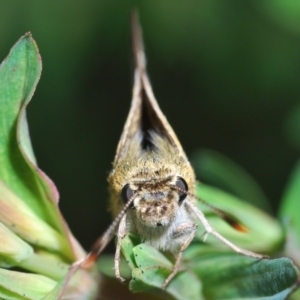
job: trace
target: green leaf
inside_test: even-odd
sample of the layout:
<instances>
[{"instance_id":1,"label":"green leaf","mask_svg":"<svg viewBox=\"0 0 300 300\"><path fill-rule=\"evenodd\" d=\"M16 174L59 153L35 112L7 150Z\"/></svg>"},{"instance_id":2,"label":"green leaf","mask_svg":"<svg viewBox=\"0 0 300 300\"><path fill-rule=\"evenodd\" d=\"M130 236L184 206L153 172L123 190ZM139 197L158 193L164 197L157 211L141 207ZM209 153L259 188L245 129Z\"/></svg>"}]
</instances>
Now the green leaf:
<instances>
[{"instance_id":1,"label":"green leaf","mask_svg":"<svg viewBox=\"0 0 300 300\"><path fill-rule=\"evenodd\" d=\"M14 265L23 261L27 259L32 255L34 251L32 247L27 243L21 239L7 228L7 227L0 223L0 239L1 243L0 252L0 256L4 261L6 266L7 265Z\"/></svg>"},{"instance_id":2,"label":"green leaf","mask_svg":"<svg viewBox=\"0 0 300 300\"><path fill-rule=\"evenodd\" d=\"M0 269L0 297L7 299L26 299L39 300L53 289L56 284L56 282L46 277L41 275L24 273L19 272ZM16 298L12 297L16 294ZM9 298L5 297L9 296Z\"/></svg>"},{"instance_id":3,"label":"green leaf","mask_svg":"<svg viewBox=\"0 0 300 300\"><path fill-rule=\"evenodd\" d=\"M36 44L29 33L23 36L14 46L0 67L0 165L0 222L4 223L7 228L24 240L23 252L27 250L25 240L34 246L35 252L25 258L21 250L18 257L14 257L14 261L18 267L38 274L16 272L0 269L0 298L11 299L40 299L52 290L48 299L60 299L64 293L69 296L73 295L81 299L94 299L93 295L97 290L97 275L94 267L87 271L79 269L73 277L74 268L69 269L70 263L85 256L85 252L71 233L58 208L59 194L54 184L43 171L38 168L31 144L26 117L26 108L34 92L41 73L41 60ZM62 282L55 285L58 282L40 274L42 273ZM1 263L6 259L3 252ZM9 243L6 243L7 248L9 251ZM12 233L9 238L14 238Z\"/></svg>"},{"instance_id":4,"label":"green leaf","mask_svg":"<svg viewBox=\"0 0 300 300\"><path fill-rule=\"evenodd\" d=\"M238 246L261 253L271 253L280 249L284 241L284 233L280 223L275 219L269 215L248 203L240 200L236 197L221 190L204 184L199 184L196 189L197 196L232 216L236 217L248 230L248 232L240 232L234 229L219 217L214 215L209 208L199 202L198 205L199 209L205 214L209 221L217 231L232 242L236 243ZM222 244L213 237L208 236L207 243L213 243L215 249L219 247L225 248ZM200 224L197 236L202 239L203 228Z\"/></svg>"},{"instance_id":5,"label":"green leaf","mask_svg":"<svg viewBox=\"0 0 300 300\"><path fill-rule=\"evenodd\" d=\"M170 271L171 271L173 265L170 260L169 260L160 252L154 248L149 245L145 244L140 244L132 249L134 257L136 264L139 268L150 268L150 269L156 266L164 266L164 268Z\"/></svg>"},{"instance_id":6,"label":"green leaf","mask_svg":"<svg viewBox=\"0 0 300 300\"><path fill-rule=\"evenodd\" d=\"M202 180L208 183L216 186L227 191L252 204L266 211L271 211L270 205L263 191L254 179L240 166L224 155L212 150L204 149L206 150L197 151L192 160L194 166L198 177Z\"/></svg>"},{"instance_id":7,"label":"green leaf","mask_svg":"<svg viewBox=\"0 0 300 300\"><path fill-rule=\"evenodd\" d=\"M57 251L64 252L69 246L66 239L32 211L30 207L25 203L15 194L0 180L0 220L12 231L25 240L34 245Z\"/></svg>"},{"instance_id":8,"label":"green leaf","mask_svg":"<svg viewBox=\"0 0 300 300\"><path fill-rule=\"evenodd\" d=\"M296 103L296 105L290 109L290 110L285 118L283 126L283 131L284 135L290 144L296 148L296 149L300 149L300 121L299 123L300 115L300 103Z\"/></svg>"},{"instance_id":9,"label":"green leaf","mask_svg":"<svg viewBox=\"0 0 300 300\"><path fill-rule=\"evenodd\" d=\"M101 254L101 255L97 263L97 269L102 273L110 277L115 278L114 263L114 256L112 255ZM131 278L131 269L129 268L129 264L123 259L121 259L120 264L120 272L122 277L125 278Z\"/></svg>"},{"instance_id":10,"label":"green leaf","mask_svg":"<svg viewBox=\"0 0 300 300\"><path fill-rule=\"evenodd\" d=\"M129 267L132 269L137 267L137 265L134 257L133 248L141 243L141 239L135 236L136 235L129 234L124 237L121 242L121 250L124 257Z\"/></svg>"},{"instance_id":11,"label":"green leaf","mask_svg":"<svg viewBox=\"0 0 300 300\"><path fill-rule=\"evenodd\" d=\"M23 261L15 265L28 271L39 274L44 275L50 278L58 281L65 276L68 272L70 265L64 262L61 257L53 253L38 251L33 253L30 257Z\"/></svg>"},{"instance_id":12,"label":"green leaf","mask_svg":"<svg viewBox=\"0 0 300 300\"><path fill-rule=\"evenodd\" d=\"M58 251L70 261L83 257L84 252L77 242L71 234L60 213L57 206L59 196L54 184L38 167L33 152L30 140L25 110L34 92L41 73L41 59L36 44L29 33L23 36L14 46L11 50L8 56L1 65L0 70L0 153L1 153L0 160L1 167L0 172L0 178L9 188L13 193L17 195L32 212L38 218L44 221L51 228L53 235L48 235L56 239L53 245L57 245L54 250ZM37 240L44 239L42 235L30 237ZM42 245L44 248L50 245ZM43 236L48 236L45 232Z\"/></svg>"},{"instance_id":13,"label":"green leaf","mask_svg":"<svg viewBox=\"0 0 300 300\"><path fill-rule=\"evenodd\" d=\"M140 244L132 249L135 261L139 268L133 268L130 284L130 289L134 292L140 292L149 291L167 298L182 299L268 299L284 299L298 287L299 271L289 258L272 259L256 259L230 252L223 253L210 251L201 253L202 244L194 244L189 247L194 248L194 255L185 254L181 269L167 287L164 292L160 289L164 281L168 276L172 270L173 264L166 256L151 246L144 244ZM202 255L195 255L197 250Z\"/></svg>"},{"instance_id":14,"label":"green leaf","mask_svg":"<svg viewBox=\"0 0 300 300\"><path fill-rule=\"evenodd\" d=\"M256 3L258 8L270 18L278 23L278 25L294 34L298 36L300 35L299 22L300 9L300 5L298 1L292 1L270 0L265 1L260 1Z\"/></svg>"},{"instance_id":15,"label":"green leaf","mask_svg":"<svg viewBox=\"0 0 300 300\"><path fill-rule=\"evenodd\" d=\"M284 258L276 260L260 260L247 257L232 252L228 253L228 248L212 236L208 236L207 242L197 242L197 237L184 253L184 258L181 266L186 271L179 271L163 293L160 289L164 281L170 273L174 262L168 258L162 253L150 246L145 244L136 245L140 240L131 241L132 235L124 238L121 245L122 251L130 263L132 270L132 279L130 283L130 289L134 292L149 291L167 297L173 297L177 299L203 299L201 285L206 299L282 299L295 290L298 276L298 271L289 259ZM214 216L210 209L199 203L199 207L206 215L209 221L218 232L239 246L249 250L271 253L279 250L284 240L284 234L280 223L270 216L251 205L229 194L211 186L200 184L197 188L197 195L208 202L214 205L240 220L250 232L242 233L233 229L219 217ZM197 236L202 239L203 229L200 224ZM264 288L258 288L261 283ZM243 281L248 288L243 285Z\"/></svg>"},{"instance_id":16,"label":"green leaf","mask_svg":"<svg viewBox=\"0 0 300 300\"><path fill-rule=\"evenodd\" d=\"M198 300L202 299L201 292L201 282L190 272L178 272L174 278L167 287L165 292L162 291L161 288L165 280L172 271L173 265L163 254L151 246L145 244L141 244L133 248L134 257L138 268L133 269L132 275L132 279L130 283L130 289L134 292L141 292L147 290L160 294L167 293L174 297L176 299L182 300L189 299ZM158 288L155 291L154 287Z\"/></svg>"},{"instance_id":17,"label":"green leaf","mask_svg":"<svg viewBox=\"0 0 300 300\"><path fill-rule=\"evenodd\" d=\"M201 279L203 283L203 289L206 299L284 299L297 288L297 284L299 273L297 269L290 259L286 258L275 259L271 260L267 259L263 259L259 260L231 253L225 254L215 253L211 253L197 258L190 264L192 269Z\"/></svg>"},{"instance_id":18,"label":"green leaf","mask_svg":"<svg viewBox=\"0 0 300 300\"><path fill-rule=\"evenodd\" d=\"M17 134L18 118L23 105L29 101L34 91L40 76L41 70L41 61L37 47L30 34L25 34L14 46L11 50L8 56L2 63L0 69L0 117L1 121L0 134L0 151L1 155L0 159L2 168L0 170L0 178L16 193L27 202L29 206L38 215L48 217L45 211L41 205L41 200L37 201L36 196L39 193L36 185L34 176L25 161L20 151L18 144ZM32 155L30 159L35 159ZM28 179L25 182L24 177Z\"/></svg>"},{"instance_id":19,"label":"green leaf","mask_svg":"<svg viewBox=\"0 0 300 300\"><path fill-rule=\"evenodd\" d=\"M67 284L68 284L75 271L77 271L77 268L71 268L67 274L61 279L49 293L42 298L42 300L58 300L62 298L66 291Z\"/></svg>"},{"instance_id":20,"label":"green leaf","mask_svg":"<svg viewBox=\"0 0 300 300\"><path fill-rule=\"evenodd\" d=\"M297 264L300 265L300 221L299 217L300 207L300 159L296 165L291 175L283 195L279 211L279 215L287 229L287 240L285 248L285 252L296 261Z\"/></svg>"},{"instance_id":21,"label":"green leaf","mask_svg":"<svg viewBox=\"0 0 300 300\"><path fill-rule=\"evenodd\" d=\"M167 299L202 299L201 294L201 285L199 280L192 274L185 272L179 272L167 287L166 291L161 290L164 281L170 273L172 269L173 263L160 252L156 249L146 244L136 244L140 243L140 239L131 234L122 238L121 249L132 271L132 279L129 285L131 291L136 292L142 292L147 291L154 293ZM187 286L189 285L193 288Z\"/></svg>"},{"instance_id":22,"label":"green leaf","mask_svg":"<svg viewBox=\"0 0 300 300\"><path fill-rule=\"evenodd\" d=\"M290 219L287 221L291 222L296 229L300 237L300 220L299 216L300 208L300 200L299 202L300 196L300 159L294 169L291 175L283 195L279 211L280 217Z\"/></svg>"},{"instance_id":23,"label":"green leaf","mask_svg":"<svg viewBox=\"0 0 300 300\"><path fill-rule=\"evenodd\" d=\"M97 287L97 283L99 279L98 273L93 271L88 273L86 270L80 269L78 265L76 267L72 266L69 270L68 274L58 282L54 288L47 295L42 298L42 300L52 300L69 299L73 299L92 300L96 299Z\"/></svg>"}]
</instances>

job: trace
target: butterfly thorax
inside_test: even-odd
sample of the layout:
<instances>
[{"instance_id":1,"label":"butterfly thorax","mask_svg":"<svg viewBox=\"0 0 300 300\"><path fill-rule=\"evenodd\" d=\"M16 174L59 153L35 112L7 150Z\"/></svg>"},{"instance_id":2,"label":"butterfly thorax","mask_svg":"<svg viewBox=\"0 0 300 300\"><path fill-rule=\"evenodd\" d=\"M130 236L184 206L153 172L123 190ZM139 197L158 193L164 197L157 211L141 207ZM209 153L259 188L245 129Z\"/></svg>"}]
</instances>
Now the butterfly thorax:
<instances>
[{"instance_id":1,"label":"butterfly thorax","mask_svg":"<svg viewBox=\"0 0 300 300\"><path fill-rule=\"evenodd\" d=\"M154 147L150 149L142 149L138 147L134 140L130 143L128 151L124 156L124 160L120 161L116 164L108 179L110 184L111 196L111 209L115 217L124 207L124 199L122 199L122 189L127 185L130 190L135 192L135 198L127 213L127 230L137 234L144 240L158 248L167 248L168 235L172 233L172 229L180 224L191 222L183 202L180 201L180 194L176 187L176 181L182 177L187 183L189 191L193 193L195 181L193 171L189 163L185 158L184 153L180 153L175 147L173 147L158 136L154 135L155 141L159 147Z\"/></svg>"},{"instance_id":2,"label":"butterfly thorax","mask_svg":"<svg viewBox=\"0 0 300 300\"><path fill-rule=\"evenodd\" d=\"M108 178L111 195L111 209L114 216L117 215L125 204L121 198L121 192L125 185L130 185L131 190L138 191L138 195L134 201L134 206L136 210L141 211L140 219L145 221L149 226L154 226L155 221L150 222L147 216L153 215L158 212L161 218L162 224L167 224L166 217L168 213L170 219L174 218L176 212L178 196L178 192L171 188L175 185L177 177L182 177L187 183L190 192L194 192L195 178L194 173L189 163L184 154L162 137L155 133L151 133L152 142L154 146L150 148L142 148L140 138L138 135L128 142L123 152L123 156L116 162ZM165 209L167 205L170 209ZM155 223L161 223L159 220Z\"/></svg>"}]
</instances>

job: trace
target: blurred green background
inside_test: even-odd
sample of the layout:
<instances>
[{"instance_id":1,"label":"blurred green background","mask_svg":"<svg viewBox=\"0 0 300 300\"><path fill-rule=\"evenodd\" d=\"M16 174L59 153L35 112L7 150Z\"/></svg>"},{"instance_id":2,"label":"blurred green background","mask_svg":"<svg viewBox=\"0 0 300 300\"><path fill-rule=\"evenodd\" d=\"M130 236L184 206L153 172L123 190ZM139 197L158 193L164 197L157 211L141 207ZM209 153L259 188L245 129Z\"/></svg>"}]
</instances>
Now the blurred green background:
<instances>
[{"instance_id":1,"label":"blurred green background","mask_svg":"<svg viewBox=\"0 0 300 300\"><path fill-rule=\"evenodd\" d=\"M300 2L276 0L252 1L229 0L225 1L210 0L202 1L122 1L94 0L34 1L0 0L0 59L4 59L12 45L27 31L31 31L39 47L43 62L42 77L28 111L28 115L33 146L40 166L55 182L61 194L60 207L74 234L87 249L109 224L110 216L107 210L108 196L106 179L129 108L132 85L132 64L129 25L129 10L133 7L138 7L143 28L149 66L149 72L157 99L189 156L200 148L214 149L226 155L248 170L259 183L272 203L275 212L289 174L299 155L300 139Z\"/></svg>"}]
</instances>

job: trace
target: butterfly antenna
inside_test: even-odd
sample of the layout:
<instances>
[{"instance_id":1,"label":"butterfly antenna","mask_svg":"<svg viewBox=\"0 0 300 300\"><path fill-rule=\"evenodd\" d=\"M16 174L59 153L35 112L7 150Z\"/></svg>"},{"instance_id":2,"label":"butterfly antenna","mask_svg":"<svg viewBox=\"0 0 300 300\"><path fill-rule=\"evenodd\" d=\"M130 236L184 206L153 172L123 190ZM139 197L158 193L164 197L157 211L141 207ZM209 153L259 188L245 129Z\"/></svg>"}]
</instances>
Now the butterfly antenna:
<instances>
[{"instance_id":1,"label":"butterfly antenna","mask_svg":"<svg viewBox=\"0 0 300 300\"><path fill-rule=\"evenodd\" d=\"M92 247L92 249L85 260L82 265L85 268L89 268L98 258L104 249L114 236L116 232L116 228L117 228L122 218L126 213L128 209L138 194L136 193L129 199L121 211L114 220L113 222L104 233L103 235L99 237Z\"/></svg>"}]
</instances>

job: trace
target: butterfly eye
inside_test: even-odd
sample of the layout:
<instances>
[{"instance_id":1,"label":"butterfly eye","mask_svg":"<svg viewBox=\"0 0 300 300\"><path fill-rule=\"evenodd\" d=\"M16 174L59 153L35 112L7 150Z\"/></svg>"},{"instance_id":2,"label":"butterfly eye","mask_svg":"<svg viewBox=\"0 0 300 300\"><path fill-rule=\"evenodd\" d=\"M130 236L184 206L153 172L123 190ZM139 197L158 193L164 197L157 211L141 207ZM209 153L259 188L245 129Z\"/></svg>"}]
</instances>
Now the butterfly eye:
<instances>
[{"instance_id":1,"label":"butterfly eye","mask_svg":"<svg viewBox=\"0 0 300 300\"><path fill-rule=\"evenodd\" d=\"M121 192L121 198L125 205L129 200L130 200L135 193L137 191L135 191L131 189L130 190L129 184L126 184L123 188ZM129 208L133 208L133 201L132 203Z\"/></svg>"},{"instance_id":2,"label":"butterfly eye","mask_svg":"<svg viewBox=\"0 0 300 300\"><path fill-rule=\"evenodd\" d=\"M187 192L188 190L188 186L186 182L183 178L179 177L178 177L176 182L176 186L182 190ZM180 191L178 191L179 195L179 202L181 202L186 198L187 194L187 193Z\"/></svg>"}]
</instances>

